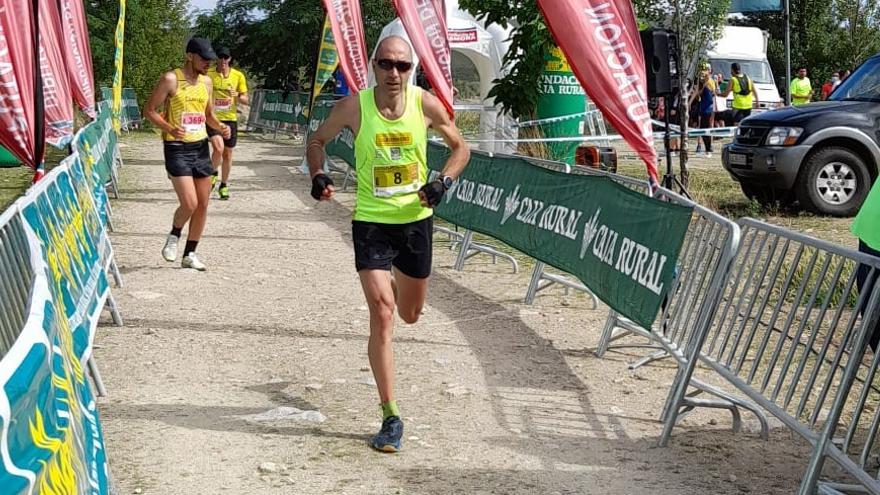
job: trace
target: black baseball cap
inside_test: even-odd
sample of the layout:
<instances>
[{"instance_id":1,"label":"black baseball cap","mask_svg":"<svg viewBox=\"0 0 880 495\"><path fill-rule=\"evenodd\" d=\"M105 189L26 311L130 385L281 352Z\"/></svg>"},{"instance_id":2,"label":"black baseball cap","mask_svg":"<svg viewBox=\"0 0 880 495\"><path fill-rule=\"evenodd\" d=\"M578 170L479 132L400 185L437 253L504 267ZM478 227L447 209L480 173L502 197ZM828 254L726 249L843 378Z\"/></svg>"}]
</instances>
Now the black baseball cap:
<instances>
[{"instance_id":1,"label":"black baseball cap","mask_svg":"<svg viewBox=\"0 0 880 495\"><path fill-rule=\"evenodd\" d=\"M209 40L203 38L193 37L188 42L186 48L186 53L194 53L207 60L215 60L217 57Z\"/></svg>"},{"instance_id":2,"label":"black baseball cap","mask_svg":"<svg viewBox=\"0 0 880 495\"><path fill-rule=\"evenodd\" d=\"M220 58L226 58L231 59L232 57L229 48L225 47L221 47L216 50L217 57Z\"/></svg>"}]
</instances>

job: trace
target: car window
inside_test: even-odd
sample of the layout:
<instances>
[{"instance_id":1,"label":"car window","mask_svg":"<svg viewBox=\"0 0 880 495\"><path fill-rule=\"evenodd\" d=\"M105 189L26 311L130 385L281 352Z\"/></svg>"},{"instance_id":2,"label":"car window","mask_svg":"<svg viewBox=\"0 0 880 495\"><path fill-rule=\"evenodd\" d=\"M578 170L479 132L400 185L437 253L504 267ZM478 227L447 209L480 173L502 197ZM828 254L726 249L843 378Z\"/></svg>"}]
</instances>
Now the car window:
<instances>
[{"instance_id":1,"label":"car window","mask_svg":"<svg viewBox=\"0 0 880 495\"><path fill-rule=\"evenodd\" d=\"M874 58L867 61L854 72L837 88L834 91L829 99L836 101L861 101L880 102L880 62L880 58Z\"/></svg>"}]
</instances>

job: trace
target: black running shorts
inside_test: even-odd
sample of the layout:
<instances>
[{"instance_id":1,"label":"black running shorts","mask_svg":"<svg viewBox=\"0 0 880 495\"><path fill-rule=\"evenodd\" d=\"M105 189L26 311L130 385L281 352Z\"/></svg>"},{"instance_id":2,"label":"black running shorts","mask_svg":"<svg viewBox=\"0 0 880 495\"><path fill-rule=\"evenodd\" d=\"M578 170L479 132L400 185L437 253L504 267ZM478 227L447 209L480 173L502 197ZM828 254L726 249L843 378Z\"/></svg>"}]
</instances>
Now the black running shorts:
<instances>
[{"instance_id":1,"label":"black running shorts","mask_svg":"<svg viewBox=\"0 0 880 495\"><path fill-rule=\"evenodd\" d=\"M423 220L406 224L386 224L358 221L352 221L352 232L355 255L356 270L370 269L391 270L392 266L407 276L423 279L431 274L432 256L433 222L431 216Z\"/></svg>"},{"instance_id":2,"label":"black running shorts","mask_svg":"<svg viewBox=\"0 0 880 495\"><path fill-rule=\"evenodd\" d=\"M235 148L237 141L237 121L220 121L224 124L230 127L230 139L224 139L224 146L228 148ZM221 135L220 131L215 130L208 125L207 132L209 137L212 137L216 135Z\"/></svg>"},{"instance_id":3,"label":"black running shorts","mask_svg":"<svg viewBox=\"0 0 880 495\"><path fill-rule=\"evenodd\" d=\"M176 141L164 141L165 169L171 177L190 176L196 178L201 178L216 175L210 157L210 147L207 139L198 142L188 143Z\"/></svg>"}]
</instances>

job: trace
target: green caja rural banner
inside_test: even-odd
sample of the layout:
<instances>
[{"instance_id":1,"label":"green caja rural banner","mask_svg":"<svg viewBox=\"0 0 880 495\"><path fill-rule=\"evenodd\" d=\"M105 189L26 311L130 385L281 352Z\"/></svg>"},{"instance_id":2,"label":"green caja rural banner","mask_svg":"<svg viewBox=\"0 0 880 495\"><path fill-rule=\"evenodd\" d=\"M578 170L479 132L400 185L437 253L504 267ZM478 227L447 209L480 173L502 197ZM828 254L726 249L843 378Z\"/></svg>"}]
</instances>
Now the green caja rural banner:
<instances>
[{"instance_id":1,"label":"green caja rural banner","mask_svg":"<svg viewBox=\"0 0 880 495\"><path fill-rule=\"evenodd\" d=\"M491 236L535 258L577 277L610 307L644 327L650 327L674 281L675 265L691 218L692 208L658 200L622 186L608 177L566 174L531 164L523 158L508 156L489 156L473 153L468 166L434 211L438 217L465 228ZM353 135L347 130L327 146L327 152L353 165ZM438 175L450 150L432 142L428 149L428 163L432 177ZM309 130L314 130L327 113L327 107L317 106Z\"/></svg>"}]
</instances>

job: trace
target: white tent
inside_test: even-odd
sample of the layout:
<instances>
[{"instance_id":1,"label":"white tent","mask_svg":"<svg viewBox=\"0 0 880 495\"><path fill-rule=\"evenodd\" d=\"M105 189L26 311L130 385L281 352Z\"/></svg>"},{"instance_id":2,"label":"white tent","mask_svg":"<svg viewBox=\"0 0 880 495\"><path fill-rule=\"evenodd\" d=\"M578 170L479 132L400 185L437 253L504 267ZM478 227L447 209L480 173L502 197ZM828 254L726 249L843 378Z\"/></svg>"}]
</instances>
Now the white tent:
<instances>
[{"instance_id":1,"label":"white tent","mask_svg":"<svg viewBox=\"0 0 880 495\"><path fill-rule=\"evenodd\" d=\"M478 108L482 110L480 120L480 138L491 138L496 134L495 130L499 128L499 113L495 107L494 101L488 99L488 93L492 86L492 81L503 76L503 58L510 45L508 39L510 30L494 24L486 26L467 12L460 10L456 0L448 0L447 5L447 27L451 50L465 56L474 64L480 79L480 98L482 103ZM409 39L399 17L383 28L379 41L390 36L399 36L409 41ZM480 147L488 151L503 151L503 144L484 143ZM458 110L475 110L473 106L455 105ZM371 63L369 69L370 85L375 82ZM414 63L418 64L418 56L413 52ZM416 71L412 71L411 77L414 84Z\"/></svg>"}]
</instances>

